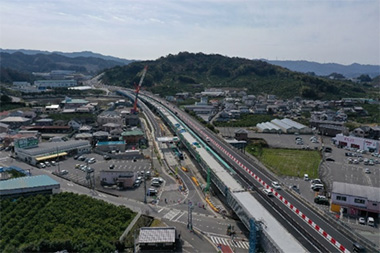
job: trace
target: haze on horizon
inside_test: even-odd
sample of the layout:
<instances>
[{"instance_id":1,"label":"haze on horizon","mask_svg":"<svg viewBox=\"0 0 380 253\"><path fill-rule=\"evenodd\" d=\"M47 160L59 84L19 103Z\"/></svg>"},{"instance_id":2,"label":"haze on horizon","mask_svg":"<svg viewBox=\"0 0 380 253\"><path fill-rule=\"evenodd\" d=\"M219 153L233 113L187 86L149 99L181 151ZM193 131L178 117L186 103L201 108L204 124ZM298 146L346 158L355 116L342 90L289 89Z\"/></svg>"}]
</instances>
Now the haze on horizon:
<instances>
[{"instance_id":1,"label":"haze on horizon","mask_svg":"<svg viewBox=\"0 0 380 253\"><path fill-rule=\"evenodd\" d=\"M180 0L114 1L85 0L81 1L67 0L46 1L40 0L1 0L0 5L0 49L28 49L69 52L88 51L129 59L150 60L183 51L225 55L231 57L242 57L250 59L293 60L305 60L323 63L333 62L347 65L355 63L380 65L380 2L376 0L347 1L339 0L270 0L222 0L190 1Z\"/></svg>"}]
</instances>

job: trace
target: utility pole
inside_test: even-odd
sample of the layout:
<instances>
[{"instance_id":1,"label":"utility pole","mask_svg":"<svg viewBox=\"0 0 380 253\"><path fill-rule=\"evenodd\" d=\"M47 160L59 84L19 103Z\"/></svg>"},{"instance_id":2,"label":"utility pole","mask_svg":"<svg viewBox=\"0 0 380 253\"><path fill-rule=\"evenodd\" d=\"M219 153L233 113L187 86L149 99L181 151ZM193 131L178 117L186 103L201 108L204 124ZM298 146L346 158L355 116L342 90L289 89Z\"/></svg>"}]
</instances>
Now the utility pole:
<instances>
[{"instance_id":1,"label":"utility pole","mask_svg":"<svg viewBox=\"0 0 380 253\"><path fill-rule=\"evenodd\" d=\"M146 184L145 171L143 175L144 187L144 203L147 204L147 193Z\"/></svg>"},{"instance_id":2,"label":"utility pole","mask_svg":"<svg viewBox=\"0 0 380 253\"><path fill-rule=\"evenodd\" d=\"M192 216L192 212L194 208L191 201L190 203L189 201L188 210L188 221L187 228L191 231L193 231Z\"/></svg>"},{"instance_id":3,"label":"utility pole","mask_svg":"<svg viewBox=\"0 0 380 253\"><path fill-rule=\"evenodd\" d=\"M58 150L58 145L56 148L56 162L58 166L58 174L60 175L61 174L60 167L59 158L58 153L59 155Z\"/></svg>"}]
</instances>

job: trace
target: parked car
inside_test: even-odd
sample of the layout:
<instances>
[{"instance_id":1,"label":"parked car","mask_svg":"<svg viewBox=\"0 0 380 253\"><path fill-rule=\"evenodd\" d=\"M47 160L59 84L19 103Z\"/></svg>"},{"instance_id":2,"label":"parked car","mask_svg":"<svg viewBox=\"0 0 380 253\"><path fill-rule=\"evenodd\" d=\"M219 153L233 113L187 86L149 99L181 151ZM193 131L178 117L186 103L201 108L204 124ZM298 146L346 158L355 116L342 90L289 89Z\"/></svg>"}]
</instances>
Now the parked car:
<instances>
[{"instance_id":1,"label":"parked car","mask_svg":"<svg viewBox=\"0 0 380 253\"><path fill-rule=\"evenodd\" d=\"M324 188L324 185L322 184L313 184L312 186L311 184L311 189L314 191L318 191Z\"/></svg>"},{"instance_id":2,"label":"parked car","mask_svg":"<svg viewBox=\"0 0 380 253\"><path fill-rule=\"evenodd\" d=\"M78 154L73 157L75 161L76 160L77 160L81 155Z\"/></svg>"},{"instance_id":3,"label":"parked car","mask_svg":"<svg viewBox=\"0 0 380 253\"><path fill-rule=\"evenodd\" d=\"M55 161L51 161L51 165L54 166L56 166L56 162Z\"/></svg>"},{"instance_id":4,"label":"parked car","mask_svg":"<svg viewBox=\"0 0 380 253\"><path fill-rule=\"evenodd\" d=\"M95 158L90 158L88 161L88 163L92 164L96 162Z\"/></svg>"},{"instance_id":5,"label":"parked car","mask_svg":"<svg viewBox=\"0 0 380 253\"><path fill-rule=\"evenodd\" d=\"M322 184L322 181L319 179L312 179L311 182L311 184Z\"/></svg>"},{"instance_id":6,"label":"parked car","mask_svg":"<svg viewBox=\"0 0 380 253\"><path fill-rule=\"evenodd\" d=\"M305 181L309 181L309 177L308 174L304 174L304 179Z\"/></svg>"},{"instance_id":7,"label":"parked car","mask_svg":"<svg viewBox=\"0 0 380 253\"><path fill-rule=\"evenodd\" d=\"M68 171L66 170L61 170L60 175L64 175L68 174Z\"/></svg>"},{"instance_id":8,"label":"parked car","mask_svg":"<svg viewBox=\"0 0 380 253\"><path fill-rule=\"evenodd\" d=\"M37 167L42 168L46 168L46 165L45 164L41 162L42 163L38 163L37 166Z\"/></svg>"},{"instance_id":9,"label":"parked car","mask_svg":"<svg viewBox=\"0 0 380 253\"><path fill-rule=\"evenodd\" d=\"M271 190L264 188L263 191L266 195L270 197L274 196L273 192Z\"/></svg>"},{"instance_id":10,"label":"parked car","mask_svg":"<svg viewBox=\"0 0 380 253\"><path fill-rule=\"evenodd\" d=\"M151 184L151 186L158 187L162 186L161 185L159 181L152 181Z\"/></svg>"},{"instance_id":11,"label":"parked car","mask_svg":"<svg viewBox=\"0 0 380 253\"><path fill-rule=\"evenodd\" d=\"M47 167L50 167L51 165L49 161L46 161L44 162Z\"/></svg>"},{"instance_id":12,"label":"parked car","mask_svg":"<svg viewBox=\"0 0 380 253\"><path fill-rule=\"evenodd\" d=\"M147 196L153 196L157 194L158 192L156 189L150 188L147 190Z\"/></svg>"},{"instance_id":13,"label":"parked car","mask_svg":"<svg viewBox=\"0 0 380 253\"><path fill-rule=\"evenodd\" d=\"M330 205L329 200L324 196L319 195L315 197L314 200L315 203L325 205Z\"/></svg>"},{"instance_id":14,"label":"parked car","mask_svg":"<svg viewBox=\"0 0 380 253\"><path fill-rule=\"evenodd\" d=\"M94 169L90 167L87 167L86 169L86 173L87 172L91 173L94 172Z\"/></svg>"},{"instance_id":15,"label":"parked car","mask_svg":"<svg viewBox=\"0 0 380 253\"><path fill-rule=\"evenodd\" d=\"M331 161L333 162L336 161L332 158L326 158L326 161Z\"/></svg>"},{"instance_id":16,"label":"parked car","mask_svg":"<svg viewBox=\"0 0 380 253\"><path fill-rule=\"evenodd\" d=\"M153 180L151 181L159 181L157 182L162 183L165 181L161 178L159 177L155 177L151 179Z\"/></svg>"},{"instance_id":17,"label":"parked car","mask_svg":"<svg viewBox=\"0 0 380 253\"><path fill-rule=\"evenodd\" d=\"M113 165L112 163L109 167L109 169L114 169L115 167L114 163Z\"/></svg>"},{"instance_id":18,"label":"parked car","mask_svg":"<svg viewBox=\"0 0 380 253\"><path fill-rule=\"evenodd\" d=\"M136 187L140 186L141 182L141 180L137 180L139 179L135 180L134 185Z\"/></svg>"},{"instance_id":19,"label":"parked car","mask_svg":"<svg viewBox=\"0 0 380 253\"><path fill-rule=\"evenodd\" d=\"M360 217L359 220L359 224L365 225L366 224L365 219L364 217Z\"/></svg>"},{"instance_id":20,"label":"parked car","mask_svg":"<svg viewBox=\"0 0 380 253\"><path fill-rule=\"evenodd\" d=\"M365 172L366 174L370 174L371 173L369 169L370 168L365 168Z\"/></svg>"},{"instance_id":21,"label":"parked car","mask_svg":"<svg viewBox=\"0 0 380 253\"><path fill-rule=\"evenodd\" d=\"M108 155L105 155L103 156L104 160L110 160L112 158Z\"/></svg>"},{"instance_id":22,"label":"parked car","mask_svg":"<svg viewBox=\"0 0 380 253\"><path fill-rule=\"evenodd\" d=\"M372 226L373 228L375 225L374 218L372 217L368 217L367 222L368 226Z\"/></svg>"},{"instance_id":23,"label":"parked car","mask_svg":"<svg viewBox=\"0 0 380 253\"><path fill-rule=\"evenodd\" d=\"M76 159L80 161L85 161L86 159L86 157L84 156L80 156Z\"/></svg>"},{"instance_id":24,"label":"parked car","mask_svg":"<svg viewBox=\"0 0 380 253\"><path fill-rule=\"evenodd\" d=\"M297 185L293 185L291 188L293 189L291 190L297 191L295 192L300 193L300 191Z\"/></svg>"},{"instance_id":25,"label":"parked car","mask_svg":"<svg viewBox=\"0 0 380 253\"><path fill-rule=\"evenodd\" d=\"M273 181L272 183L272 187L276 189L277 190L281 190L281 187L277 181Z\"/></svg>"}]
</instances>

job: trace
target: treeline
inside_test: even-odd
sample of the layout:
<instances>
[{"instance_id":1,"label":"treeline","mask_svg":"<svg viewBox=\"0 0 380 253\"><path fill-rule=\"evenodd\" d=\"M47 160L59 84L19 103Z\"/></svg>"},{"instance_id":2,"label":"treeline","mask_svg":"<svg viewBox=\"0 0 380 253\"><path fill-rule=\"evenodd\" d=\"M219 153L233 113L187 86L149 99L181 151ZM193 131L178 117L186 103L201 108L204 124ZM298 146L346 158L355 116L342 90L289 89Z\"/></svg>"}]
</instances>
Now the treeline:
<instances>
[{"instance_id":1,"label":"treeline","mask_svg":"<svg viewBox=\"0 0 380 253\"><path fill-rule=\"evenodd\" d=\"M21 197L17 199L1 199L0 252L54 252L62 250L66 250L70 252L113 252L116 250L122 251L124 246L119 243L118 239L129 224L135 215L132 211L122 206L114 206L103 201L94 199L87 196L70 193L62 193L54 195L40 195L25 197Z\"/></svg>"}]
</instances>

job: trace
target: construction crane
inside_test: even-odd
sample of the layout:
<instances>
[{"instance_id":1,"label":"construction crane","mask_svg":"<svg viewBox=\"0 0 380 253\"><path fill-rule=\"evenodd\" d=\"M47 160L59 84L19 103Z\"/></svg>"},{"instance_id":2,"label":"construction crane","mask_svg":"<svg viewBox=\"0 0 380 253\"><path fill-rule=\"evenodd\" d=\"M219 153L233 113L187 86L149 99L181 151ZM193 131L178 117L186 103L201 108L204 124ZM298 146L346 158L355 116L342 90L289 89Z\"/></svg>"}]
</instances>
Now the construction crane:
<instances>
[{"instance_id":1,"label":"construction crane","mask_svg":"<svg viewBox=\"0 0 380 253\"><path fill-rule=\"evenodd\" d=\"M144 68L141 78L138 85L136 87L136 91L135 89L136 95L133 107L131 111L134 114L136 114L138 111L137 107L138 95L141 88L142 83L146 74L148 66L146 65Z\"/></svg>"}]
</instances>

